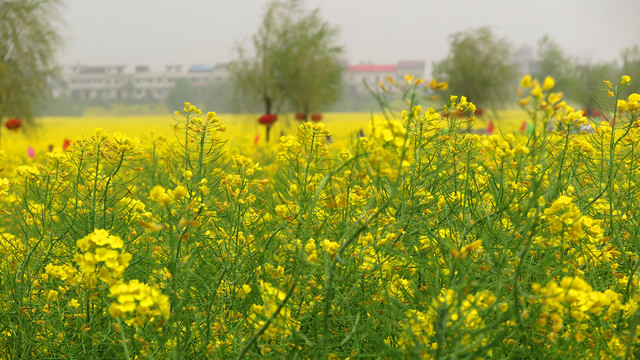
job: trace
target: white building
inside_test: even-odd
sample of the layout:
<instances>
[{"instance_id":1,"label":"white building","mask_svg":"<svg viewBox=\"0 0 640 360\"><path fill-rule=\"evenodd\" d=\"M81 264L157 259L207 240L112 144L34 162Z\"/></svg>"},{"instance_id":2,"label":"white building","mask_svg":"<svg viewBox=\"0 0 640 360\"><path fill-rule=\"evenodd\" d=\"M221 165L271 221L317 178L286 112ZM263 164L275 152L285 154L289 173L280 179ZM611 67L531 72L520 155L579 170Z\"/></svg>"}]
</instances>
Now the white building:
<instances>
[{"instance_id":1,"label":"white building","mask_svg":"<svg viewBox=\"0 0 640 360\"><path fill-rule=\"evenodd\" d=\"M75 98L113 101L124 100L140 100L163 101L179 80L186 80L192 87L205 87L217 81L227 80L229 75L226 63L214 65L193 65L185 69L180 65L168 65L159 71L144 65L136 66L130 69L123 65L110 65L100 66L78 65L70 66L64 69L62 82L53 83L53 93L55 97L66 96ZM399 80L407 74L419 77L423 76L425 61L401 61L396 64L390 65L381 65L367 64L348 66L344 74L344 84L354 84L358 90L366 92L365 82L375 89L378 82L389 76Z\"/></svg>"},{"instance_id":2,"label":"white building","mask_svg":"<svg viewBox=\"0 0 640 360\"><path fill-rule=\"evenodd\" d=\"M85 99L114 100L129 99L141 100L145 99L161 101L165 99L171 89L175 87L177 81L183 79L189 82L194 87L206 87L210 82L228 78L227 64L219 64L214 66L193 65L184 71L181 65L167 65L161 71L154 70L147 66L135 66L132 71L128 71L125 65L98 66L77 65L68 67L64 70L62 82L55 84L53 91L55 96L66 96Z\"/></svg>"}]
</instances>

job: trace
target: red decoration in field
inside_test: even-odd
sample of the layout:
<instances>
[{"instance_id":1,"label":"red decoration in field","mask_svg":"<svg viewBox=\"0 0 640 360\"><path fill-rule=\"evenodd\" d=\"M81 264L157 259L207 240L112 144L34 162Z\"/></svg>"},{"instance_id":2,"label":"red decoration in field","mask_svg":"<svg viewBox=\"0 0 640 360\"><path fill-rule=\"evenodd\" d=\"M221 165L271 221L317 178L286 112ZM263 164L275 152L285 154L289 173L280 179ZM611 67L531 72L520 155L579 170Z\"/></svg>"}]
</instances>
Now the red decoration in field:
<instances>
[{"instance_id":1,"label":"red decoration in field","mask_svg":"<svg viewBox=\"0 0 640 360\"><path fill-rule=\"evenodd\" d=\"M524 121L521 126L520 129L521 132L525 132L527 129L528 124L526 123L528 122Z\"/></svg>"},{"instance_id":2,"label":"red decoration in field","mask_svg":"<svg viewBox=\"0 0 640 360\"><path fill-rule=\"evenodd\" d=\"M9 130L16 130L20 128L22 124L22 120L16 117L10 119L5 123L5 127Z\"/></svg>"},{"instance_id":3,"label":"red decoration in field","mask_svg":"<svg viewBox=\"0 0 640 360\"><path fill-rule=\"evenodd\" d=\"M318 122L322 120L322 115L318 113L315 113L311 115L311 120L315 122Z\"/></svg>"},{"instance_id":4,"label":"red decoration in field","mask_svg":"<svg viewBox=\"0 0 640 360\"><path fill-rule=\"evenodd\" d=\"M277 115L273 114L263 114L258 120L259 123L268 126L274 123L277 119Z\"/></svg>"},{"instance_id":5,"label":"red decoration in field","mask_svg":"<svg viewBox=\"0 0 640 360\"><path fill-rule=\"evenodd\" d=\"M305 121L307 119L307 115L305 113L299 112L295 114L295 119L299 121Z\"/></svg>"},{"instance_id":6,"label":"red decoration in field","mask_svg":"<svg viewBox=\"0 0 640 360\"><path fill-rule=\"evenodd\" d=\"M62 147L63 151L67 151L66 150L71 144L71 140L66 138L63 141L63 143Z\"/></svg>"},{"instance_id":7,"label":"red decoration in field","mask_svg":"<svg viewBox=\"0 0 640 360\"><path fill-rule=\"evenodd\" d=\"M481 116L484 112L482 108L476 108L475 112L474 110L474 115L479 116Z\"/></svg>"},{"instance_id":8,"label":"red decoration in field","mask_svg":"<svg viewBox=\"0 0 640 360\"><path fill-rule=\"evenodd\" d=\"M486 131L486 133L490 135L493 134L494 129L494 125L493 121L489 121Z\"/></svg>"}]
</instances>

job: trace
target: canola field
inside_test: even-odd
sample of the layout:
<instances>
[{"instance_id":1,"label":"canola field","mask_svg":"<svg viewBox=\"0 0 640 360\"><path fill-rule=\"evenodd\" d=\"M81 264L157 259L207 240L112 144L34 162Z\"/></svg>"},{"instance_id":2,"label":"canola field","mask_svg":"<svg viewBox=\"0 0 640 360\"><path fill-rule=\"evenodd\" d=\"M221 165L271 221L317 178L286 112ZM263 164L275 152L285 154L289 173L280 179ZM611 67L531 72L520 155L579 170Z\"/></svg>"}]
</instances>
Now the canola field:
<instances>
[{"instance_id":1,"label":"canola field","mask_svg":"<svg viewBox=\"0 0 640 360\"><path fill-rule=\"evenodd\" d=\"M83 136L89 136L99 128L110 134L119 132L148 142L153 136L162 136L174 140L173 126L178 118L172 114L166 115L124 116L44 117L36 119L36 128L9 134L0 138L0 143L6 154L19 157L27 156L29 147L33 148L35 154L45 155L51 145L56 150L61 150L65 139L72 141ZM229 147L247 144L254 144L257 135L259 144L265 144L265 130L257 122L258 115L242 114L218 114L219 117L226 127L224 138L229 140ZM331 132L333 141L346 144L361 130L368 134L371 124L372 116L381 114L357 113L325 113L322 121ZM496 131L517 132L523 122L528 120L527 113L520 109L499 111L496 122ZM294 120L294 114L285 114L275 123L272 130L273 143L277 143L281 134L290 135L295 133L299 121ZM479 117L473 128L482 129L487 127L488 120Z\"/></svg>"},{"instance_id":2,"label":"canola field","mask_svg":"<svg viewBox=\"0 0 640 360\"><path fill-rule=\"evenodd\" d=\"M3 149L20 155L27 154L27 148L32 147L40 153L47 152L49 145L53 145L55 149L60 149L65 139L74 140L82 136L91 136L98 127L110 134L118 132L147 141L151 139L153 130L153 136L163 136L171 140L175 138L173 127L178 117L173 114L161 115L102 117L96 116L74 117L44 117L36 120L37 127L28 131L12 134L2 137ZM260 145L265 143L265 130L257 122L258 115L230 114L219 114L218 116L226 127L224 138L229 140L231 148L244 142L252 145L258 135ZM323 120L327 127L335 129L332 135L340 140L346 141L361 129L368 131L372 115L365 113L326 113ZM299 122L294 120L292 115L283 115L273 126L272 131L273 143L277 143L280 133L290 134L294 133Z\"/></svg>"},{"instance_id":3,"label":"canola field","mask_svg":"<svg viewBox=\"0 0 640 360\"><path fill-rule=\"evenodd\" d=\"M472 103L457 95L439 109L419 106L420 83L410 78L401 90L410 100L406 109L392 116L361 114L326 114L322 123L297 123L282 116L275 124L268 145L254 115L218 116L187 103L177 115L164 117L41 119L42 127L32 134L3 129L0 186L0 359L283 359L415 358L420 359L630 359L640 357L640 295L638 288L640 210L640 94L619 97L630 78L609 84L609 107L602 118L593 119L565 103L550 78L540 81L526 77L520 83L521 110L506 113L491 134L468 131L488 127ZM527 119L532 131L519 131ZM63 139L73 139L63 151ZM581 131L589 123L595 131Z\"/></svg>"}]
</instances>

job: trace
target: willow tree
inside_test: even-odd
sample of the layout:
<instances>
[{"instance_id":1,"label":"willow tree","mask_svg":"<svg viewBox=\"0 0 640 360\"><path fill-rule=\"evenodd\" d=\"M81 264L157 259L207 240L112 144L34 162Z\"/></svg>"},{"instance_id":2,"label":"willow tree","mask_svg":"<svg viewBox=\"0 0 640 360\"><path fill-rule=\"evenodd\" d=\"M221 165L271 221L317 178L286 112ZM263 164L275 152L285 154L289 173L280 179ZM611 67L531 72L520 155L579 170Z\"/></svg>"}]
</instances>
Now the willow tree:
<instances>
[{"instance_id":1,"label":"willow tree","mask_svg":"<svg viewBox=\"0 0 640 360\"><path fill-rule=\"evenodd\" d=\"M307 11L300 0L277 0L269 3L264 15L258 32L252 36L252 49L238 48L238 59L231 63L229 68L238 94L244 102L263 104L265 114L277 113L288 105L292 110L308 112L321 110L338 99L342 85L341 78L343 67L339 58L343 51L343 46L336 45L338 30L322 20L317 10Z\"/></svg>"},{"instance_id":2,"label":"willow tree","mask_svg":"<svg viewBox=\"0 0 640 360\"><path fill-rule=\"evenodd\" d=\"M340 60L344 50L342 46L337 45L338 29L332 27L320 18L317 9L290 25L289 29L284 32L282 41L283 57L279 64L285 84L285 98L291 110L302 113L306 117L313 112L321 111L338 100L343 88L342 77L344 66Z\"/></svg>"},{"instance_id":3,"label":"willow tree","mask_svg":"<svg viewBox=\"0 0 640 360\"><path fill-rule=\"evenodd\" d=\"M35 110L50 92L49 82L56 73L55 51L60 42L60 38L56 30L56 26L58 19L59 0L26 0L12 1L0 0L0 124L8 117L19 117L27 124L32 124Z\"/></svg>"},{"instance_id":4,"label":"willow tree","mask_svg":"<svg viewBox=\"0 0 640 360\"><path fill-rule=\"evenodd\" d=\"M554 77L555 82L554 91L563 91L565 99L582 102L586 107L589 97L589 93L587 90L585 98L585 86L590 89L593 81L589 79L589 75L592 69L590 65L581 66L574 60L565 55L560 45L547 35L538 40L537 53L538 60L537 65L537 70L532 73L533 77L541 80L548 76Z\"/></svg>"},{"instance_id":5,"label":"willow tree","mask_svg":"<svg viewBox=\"0 0 640 360\"><path fill-rule=\"evenodd\" d=\"M446 59L434 65L433 75L436 79L449 82L449 89L453 94L466 96L477 105L495 110L502 106L513 96L518 74L516 63L514 59L512 45L504 39L496 38L487 26L479 29L474 29L454 34L451 38L449 54Z\"/></svg>"}]
</instances>

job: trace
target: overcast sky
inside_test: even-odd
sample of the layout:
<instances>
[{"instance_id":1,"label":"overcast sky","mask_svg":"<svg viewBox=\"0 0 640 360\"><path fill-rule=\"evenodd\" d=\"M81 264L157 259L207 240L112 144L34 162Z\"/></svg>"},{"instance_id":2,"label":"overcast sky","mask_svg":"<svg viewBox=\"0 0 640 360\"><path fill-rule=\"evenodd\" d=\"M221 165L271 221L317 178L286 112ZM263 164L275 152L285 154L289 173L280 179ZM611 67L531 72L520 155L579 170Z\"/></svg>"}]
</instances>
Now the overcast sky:
<instances>
[{"instance_id":1,"label":"overcast sky","mask_svg":"<svg viewBox=\"0 0 640 360\"><path fill-rule=\"evenodd\" d=\"M367 60L377 64L393 64L400 60L425 60L430 68L431 62L441 60L447 55L449 34L489 25L495 35L507 39L517 47L527 43L535 49L537 40L547 34L565 49L565 53L583 60L606 61L619 58L621 50L640 43L640 0L411 0L306 0L306 7L312 9L319 8L321 16L331 24L340 28L340 41L346 48L346 58L353 65ZM61 14L66 24L63 33L66 44L60 52L60 59L63 64L101 64L150 65L158 68L166 64L213 64L234 59L234 47L243 41L247 44L251 35L257 31L268 0L64 0L65 6Z\"/></svg>"}]
</instances>

